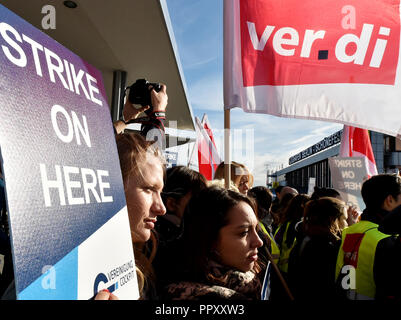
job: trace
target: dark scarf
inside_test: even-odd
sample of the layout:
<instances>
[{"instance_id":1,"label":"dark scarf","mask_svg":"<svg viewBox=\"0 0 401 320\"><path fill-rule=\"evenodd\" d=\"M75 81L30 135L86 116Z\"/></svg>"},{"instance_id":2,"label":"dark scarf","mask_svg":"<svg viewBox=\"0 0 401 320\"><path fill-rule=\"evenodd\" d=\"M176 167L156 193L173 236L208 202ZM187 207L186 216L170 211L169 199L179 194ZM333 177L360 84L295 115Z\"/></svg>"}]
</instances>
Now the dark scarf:
<instances>
[{"instance_id":1,"label":"dark scarf","mask_svg":"<svg viewBox=\"0 0 401 320\"><path fill-rule=\"evenodd\" d=\"M202 283L186 281L170 284L166 289L166 299L179 300L199 300L203 299L234 300L239 300L260 299L261 284L259 279L252 270L245 273L240 271L227 268L215 262L211 261L209 264L209 271L208 280Z\"/></svg>"},{"instance_id":2,"label":"dark scarf","mask_svg":"<svg viewBox=\"0 0 401 320\"><path fill-rule=\"evenodd\" d=\"M361 216L361 220L368 221L373 222L371 223L379 224L383 221L384 217L388 215L389 212L383 209L380 209L374 210L366 208L363 212Z\"/></svg>"},{"instance_id":3,"label":"dark scarf","mask_svg":"<svg viewBox=\"0 0 401 320\"><path fill-rule=\"evenodd\" d=\"M384 219L380 222L379 231L380 231L387 234L401 234L401 206L399 206L396 208L384 217Z\"/></svg>"}]
</instances>

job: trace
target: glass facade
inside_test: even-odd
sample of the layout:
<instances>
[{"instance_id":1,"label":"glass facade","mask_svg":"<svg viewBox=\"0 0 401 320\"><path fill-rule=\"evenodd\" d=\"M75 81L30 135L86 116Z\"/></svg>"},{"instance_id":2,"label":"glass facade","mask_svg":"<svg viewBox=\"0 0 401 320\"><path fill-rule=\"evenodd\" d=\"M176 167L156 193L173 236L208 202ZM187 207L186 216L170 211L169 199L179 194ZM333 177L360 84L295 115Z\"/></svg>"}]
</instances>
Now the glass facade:
<instances>
[{"instance_id":1,"label":"glass facade","mask_svg":"<svg viewBox=\"0 0 401 320\"><path fill-rule=\"evenodd\" d=\"M317 162L308 166L292 171L286 174L287 185L295 188L301 193L308 193L308 188L309 178L312 177L316 178L316 186L323 187L332 187L331 180L331 174L329 168L328 159Z\"/></svg>"},{"instance_id":2,"label":"glass facade","mask_svg":"<svg viewBox=\"0 0 401 320\"><path fill-rule=\"evenodd\" d=\"M401 172L401 140L378 132L370 131L370 135L371 143L378 171L378 173L392 173ZM328 158L324 159L320 158L317 162L306 165L300 168L299 167L291 171L290 167L286 169L285 178L285 184L295 188L301 193L307 193L308 189L309 178L312 177L316 178L316 186L321 187L332 187L331 179L331 175L329 167Z\"/></svg>"},{"instance_id":3,"label":"glass facade","mask_svg":"<svg viewBox=\"0 0 401 320\"><path fill-rule=\"evenodd\" d=\"M395 148L394 141L394 137L389 136L384 134L372 131L370 131L370 135L372 148L374 155L378 172L379 173L383 173L385 172L384 167L384 153L394 149Z\"/></svg>"}]
</instances>

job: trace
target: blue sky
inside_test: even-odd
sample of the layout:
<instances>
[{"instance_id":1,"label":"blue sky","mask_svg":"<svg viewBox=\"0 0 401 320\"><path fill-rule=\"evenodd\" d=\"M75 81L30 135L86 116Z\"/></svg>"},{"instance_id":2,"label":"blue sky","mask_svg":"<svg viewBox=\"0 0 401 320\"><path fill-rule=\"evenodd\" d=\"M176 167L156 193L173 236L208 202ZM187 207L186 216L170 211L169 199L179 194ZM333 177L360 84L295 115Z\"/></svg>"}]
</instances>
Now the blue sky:
<instances>
[{"instance_id":1,"label":"blue sky","mask_svg":"<svg viewBox=\"0 0 401 320\"><path fill-rule=\"evenodd\" d=\"M187 86L187 95L193 110L193 114L201 119L205 112L208 116L209 120L217 135L219 152L223 158L222 131L224 127L223 102L223 0L166 0L177 46ZM252 169L255 180L254 185L265 185L266 179L266 168L277 169L282 165L288 165L288 158L342 128L342 124L309 120L304 120L283 118L262 114L255 114L245 113L242 109L236 108L231 111L231 128L244 130L242 134L243 140L239 147L244 150L237 150L233 152L232 160L242 162ZM245 130L253 130L254 143L245 143L246 135ZM254 156L248 161L249 152Z\"/></svg>"}]
</instances>

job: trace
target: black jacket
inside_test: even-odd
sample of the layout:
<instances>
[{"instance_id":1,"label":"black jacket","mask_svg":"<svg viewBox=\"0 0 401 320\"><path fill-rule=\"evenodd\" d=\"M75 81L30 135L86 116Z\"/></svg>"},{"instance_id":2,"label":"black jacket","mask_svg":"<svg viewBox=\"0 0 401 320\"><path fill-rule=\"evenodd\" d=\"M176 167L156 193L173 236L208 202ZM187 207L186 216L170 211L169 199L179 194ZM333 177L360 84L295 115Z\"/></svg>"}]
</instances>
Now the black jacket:
<instances>
[{"instance_id":1,"label":"black jacket","mask_svg":"<svg viewBox=\"0 0 401 320\"><path fill-rule=\"evenodd\" d=\"M377 299L396 300L401 301L401 237L400 239L401 231L401 205L383 218L379 226L379 231L393 235L386 241L381 244L380 249L376 251L375 266L376 296Z\"/></svg>"},{"instance_id":2,"label":"black jacket","mask_svg":"<svg viewBox=\"0 0 401 320\"><path fill-rule=\"evenodd\" d=\"M297 242L290 255L288 270L288 284L296 300L322 300L329 301L336 298L335 283L334 278L337 256L341 241L336 239L331 235L326 232L317 232L314 234L310 233Z\"/></svg>"}]
</instances>

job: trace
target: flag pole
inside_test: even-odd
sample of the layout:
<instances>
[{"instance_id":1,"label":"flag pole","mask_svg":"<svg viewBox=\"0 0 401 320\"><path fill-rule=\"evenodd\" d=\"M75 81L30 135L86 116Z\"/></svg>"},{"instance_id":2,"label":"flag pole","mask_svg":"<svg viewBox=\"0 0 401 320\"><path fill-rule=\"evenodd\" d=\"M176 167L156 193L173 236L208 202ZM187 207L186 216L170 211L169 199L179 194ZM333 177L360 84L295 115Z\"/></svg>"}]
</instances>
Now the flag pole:
<instances>
[{"instance_id":1,"label":"flag pole","mask_svg":"<svg viewBox=\"0 0 401 320\"><path fill-rule=\"evenodd\" d=\"M231 162L230 155L230 109L224 109L224 166L225 188L229 190L231 177L230 162Z\"/></svg>"}]
</instances>

